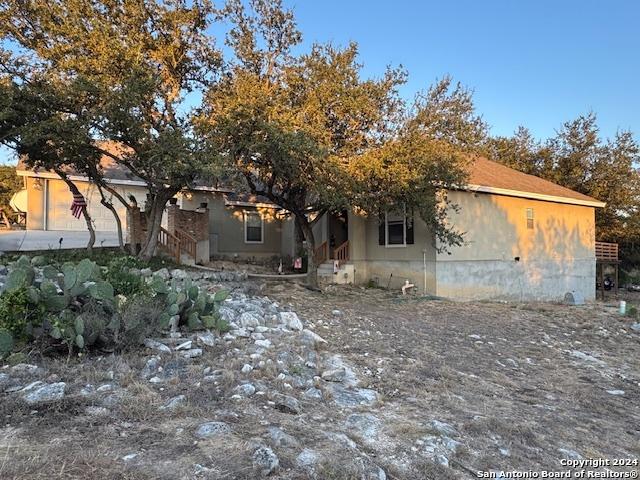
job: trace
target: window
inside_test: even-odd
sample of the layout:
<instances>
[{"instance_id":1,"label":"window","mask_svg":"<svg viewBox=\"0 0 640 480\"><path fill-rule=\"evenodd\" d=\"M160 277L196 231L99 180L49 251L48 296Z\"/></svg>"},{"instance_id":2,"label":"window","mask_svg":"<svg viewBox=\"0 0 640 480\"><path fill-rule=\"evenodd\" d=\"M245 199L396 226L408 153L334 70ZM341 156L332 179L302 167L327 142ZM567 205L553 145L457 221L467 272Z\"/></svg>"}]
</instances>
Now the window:
<instances>
[{"instance_id":1,"label":"window","mask_svg":"<svg viewBox=\"0 0 640 480\"><path fill-rule=\"evenodd\" d=\"M527 208L526 211L526 219L527 229L533 229L534 227L534 212L533 208Z\"/></svg>"},{"instance_id":2,"label":"window","mask_svg":"<svg viewBox=\"0 0 640 480\"><path fill-rule=\"evenodd\" d=\"M244 211L244 223L245 243L263 243L263 221L262 217L259 212L253 211Z\"/></svg>"},{"instance_id":3,"label":"window","mask_svg":"<svg viewBox=\"0 0 640 480\"><path fill-rule=\"evenodd\" d=\"M385 212L384 216L381 216L379 228L379 245L383 245L389 247L402 247L414 243L413 226L413 213L407 214L406 208Z\"/></svg>"}]
</instances>

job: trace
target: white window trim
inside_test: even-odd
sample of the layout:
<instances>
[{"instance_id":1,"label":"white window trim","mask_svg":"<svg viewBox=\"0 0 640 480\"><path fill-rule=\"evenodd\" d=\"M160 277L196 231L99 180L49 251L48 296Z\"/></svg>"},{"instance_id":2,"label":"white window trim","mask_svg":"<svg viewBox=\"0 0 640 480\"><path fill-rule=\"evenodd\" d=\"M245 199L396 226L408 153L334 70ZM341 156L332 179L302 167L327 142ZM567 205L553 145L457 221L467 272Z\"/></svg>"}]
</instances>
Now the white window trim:
<instances>
[{"instance_id":1,"label":"white window trim","mask_svg":"<svg viewBox=\"0 0 640 480\"><path fill-rule=\"evenodd\" d=\"M534 230L535 228L535 215L534 208L532 207L527 207L525 211L526 223L526 228L529 230ZM531 226L529 226L529 221L531 221ZM530 212L531 216L529 218L529 214Z\"/></svg>"},{"instance_id":2,"label":"white window trim","mask_svg":"<svg viewBox=\"0 0 640 480\"><path fill-rule=\"evenodd\" d=\"M255 211L243 210L244 236L244 244L264 244L264 219L262 215L261 215L259 211ZM249 214L254 215L258 215L260 219L261 233L261 241L251 241L247 240L247 217Z\"/></svg>"},{"instance_id":3,"label":"white window trim","mask_svg":"<svg viewBox=\"0 0 640 480\"><path fill-rule=\"evenodd\" d=\"M385 210L385 248L406 248L407 244L406 242L407 238L407 224L406 205L403 205L403 244L389 244L388 219L388 212L389 211Z\"/></svg>"}]
</instances>

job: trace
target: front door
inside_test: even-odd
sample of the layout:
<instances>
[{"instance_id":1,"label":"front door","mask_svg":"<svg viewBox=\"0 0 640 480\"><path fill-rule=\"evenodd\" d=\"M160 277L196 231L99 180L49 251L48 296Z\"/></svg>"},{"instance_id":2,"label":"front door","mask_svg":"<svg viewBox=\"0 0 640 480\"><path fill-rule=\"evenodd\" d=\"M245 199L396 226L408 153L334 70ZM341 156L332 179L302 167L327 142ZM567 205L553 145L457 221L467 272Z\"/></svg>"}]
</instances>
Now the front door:
<instances>
[{"instance_id":1,"label":"front door","mask_svg":"<svg viewBox=\"0 0 640 480\"><path fill-rule=\"evenodd\" d=\"M348 214L346 210L337 214L333 214L329 216L329 255L331 259L334 259L334 250L348 240Z\"/></svg>"}]
</instances>

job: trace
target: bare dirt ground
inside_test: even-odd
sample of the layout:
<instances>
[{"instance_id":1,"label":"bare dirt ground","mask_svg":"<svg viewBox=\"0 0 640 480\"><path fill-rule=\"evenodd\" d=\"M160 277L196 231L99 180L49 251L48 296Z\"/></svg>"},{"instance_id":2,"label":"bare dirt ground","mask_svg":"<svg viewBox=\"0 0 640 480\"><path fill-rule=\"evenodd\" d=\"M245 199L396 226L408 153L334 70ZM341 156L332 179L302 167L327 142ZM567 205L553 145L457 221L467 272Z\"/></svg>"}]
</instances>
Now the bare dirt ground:
<instances>
[{"instance_id":1,"label":"bare dirt ground","mask_svg":"<svg viewBox=\"0 0 640 480\"><path fill-rule=\"evenodd\" d=\"M631 329L632 320L617 314L615 307L600 303L581 307L547 304L460 303L400 297L391 292L344 287L316 294L293 284L269 284L261 293L296 311L305 325L329 342L318 349L317 366L307 362L314 354L289 337L273 338L275 347L261 356L267 365L244 374L239 370L249 359L243 337L219 343L190 361L165 360L164 371L180 371L159 384L140 376L153 351L70 360L29 359L40 367L37 372L13 372L9 366L1 370L25 384L32 380L67 381L67 393L62 400L33 407L11 393L0 394L0 479L74 478L109 479L170 479L187 478L252 479L262 475L256 464L256 445L266 445L278 457L278 467L269 472L271 479L430 479L473 478L479 470L563 470L560 459L640 459L640 332ZM348 407L337 405L328 382L318 379L325 361L338 355L359 378L358 386L379 393L374 403ZM225 422L231 433L199 439L196 428L207 421ZM272 396L281 391L301 402L297 413L278 407ZM248 397L233 394L242 379L249 379L259 392ZM314 401L302 395L311 381L324 396ZM85 385L106 386L99 394L81 395L79 390ZM177 408L161 408L178 395L186 397ZM219 373L215 383L204 381L203 369ZM619 470L638 470L630 465Z\"/></svg>"}]
</instances>

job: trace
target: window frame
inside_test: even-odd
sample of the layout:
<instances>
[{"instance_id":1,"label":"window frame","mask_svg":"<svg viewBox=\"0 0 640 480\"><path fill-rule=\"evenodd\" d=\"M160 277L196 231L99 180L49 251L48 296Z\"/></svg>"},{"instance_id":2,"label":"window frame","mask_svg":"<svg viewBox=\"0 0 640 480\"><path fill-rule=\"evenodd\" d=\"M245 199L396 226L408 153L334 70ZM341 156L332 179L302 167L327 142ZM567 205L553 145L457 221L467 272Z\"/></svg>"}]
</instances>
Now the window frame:
<instances>
[{"instance_id":1,"label":"window frame","mask_svg":"<svg viewBox=\"0 0 640 480\"><path fill-rule=\"evenodd\" d=\"M527 207L526 210L526 228L529 230L534 230L535 224L535 217L534 208L532 207Z\"/></svg>"},{"instance_id":2,"label":"window frame","mask_svg":"<svg viewBox=\"0 0 640 480\"><path fill-rule=\"evenodd\" d=\"M385 209L385 248L406 248L407 244L407 224L406 205L403 204L402 213L403 228L402 232L403 238L403 243L393 244L389 244L389 222L388 224L389 211Z\"/></svg>"},{"instance_id":3,"label":"window frame","mask_svg":"<svg viewBox=\"0 0 640 480\"><path fill-rule=\"evenodd\" d=\"M264 219L262 215L259 211L253 210L244 210L243 212L244 236L243 234L245 244L264 244ZM247 236L248 228L248 217L253 215L253 216L257 215L260 220L260 241L248 240Z\"/></svg>"}]
</instances>

